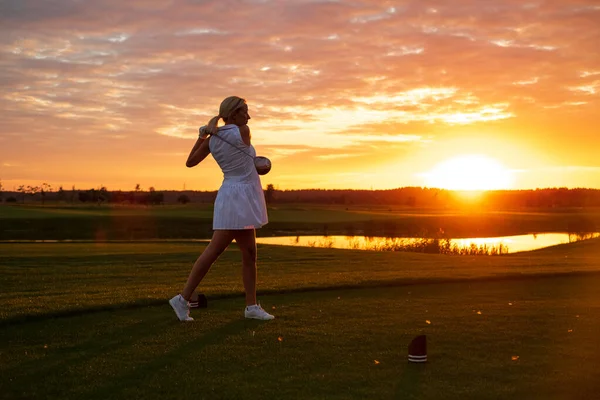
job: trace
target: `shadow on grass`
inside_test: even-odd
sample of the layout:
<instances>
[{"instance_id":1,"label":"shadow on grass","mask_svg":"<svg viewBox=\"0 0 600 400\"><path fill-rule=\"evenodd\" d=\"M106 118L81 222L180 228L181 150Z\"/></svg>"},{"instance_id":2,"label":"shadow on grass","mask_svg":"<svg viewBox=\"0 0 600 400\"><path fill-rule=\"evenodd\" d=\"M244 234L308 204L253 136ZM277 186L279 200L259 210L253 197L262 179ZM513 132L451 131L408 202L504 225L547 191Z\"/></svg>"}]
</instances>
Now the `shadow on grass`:
<instances>
[{"instance_id":1,"label":"shadow on grass","mask_svg":"<svg viewBox=\"0 0 600 400\"><path fill-rule=\"evenodd\" d=\"M289 288L260 290L256 293L261 296L311 292L318 292L336 290L350 290L383 287L393 287L452 283L473 282L522 281L550 278L587 276L595 276L600 275L600 271L567 271L563 272L515 273L498 274L493 276L466 277L454 278L406 278L383 280L373 280L352 284L345 284L318 286L310 286L295 288ZM167 305L167 299L141 299L126 303L111 304L68 309L45 313L19 315L0 320L0 328L51 319L75 317L87 314L109 311L126 310ZM209 308L210 301L233 298L244 297L242 292L232 292L209 296Z\"/></svg>"},{"instance_id":2,"label":"shadow on grass","mask_svg":"<svg viewBox=\"0 0 600 400\"><path fill-rule=\"evenodd\" d=\"M189 363L191 373L190 378L192 379L195 369L196 356L199 350L211 346L220 344L225 341L228 337L238 335L246 330L256 328L261 322L242 319L237 319L228 322L221 326L212 330L205 332L199 336L192 334L184 341L178 340L179 345L164 353L150 361L138 365L139 367L129 372L113 378L104 385L96 386L81 394L82 398L89 399L97 399L118 398L124 389L128 389L130 385L123 385L123 382L135 382L140 381L157 372L168 368L172 365L192 357Z\"/></svg>"},{"instance_id":3,"label":"shadow on grass","mask_svg":"<svg viewBox=\"0 0 600 400\"><path fill-rule=\"evenodd\" d=\"M75 341L68 345L59 348L43 356L43 362L38 357L18 363L3 372L7 376L17 377L12 387L30 388L35 381L40 377L48 378L59 371L67 371L75 365L75 369L88 363L95 358L100 357L109 352L115 352L121 349L130 347L136 343L156 334L152 329L147 329L149 324L153 326L160 320L164 319L164 315L158 315L144 324L132 322L111 329L103 326L101 336L93 335L90 339L79 342ZM52 335L47 341L53 342ZM55 393L53 395L61 395L65 393Z\"/></svg>"},{"instance_id":4,"label":"shadow on grass","mask_svg":"<svg viewBox=\"0 0 600 400\"><path fill-rule=\"evenodd\" d=\"M212 329L201 330L196 323L179 323L169 309L169 319L165 320L165 313L159 312L150 317L144 316L143 322L133 321L113 320L118 326L111 326L111 319L105 319L91 331L103 332L100 336L95 334L78 342L76 332L78 328L73 326L67 321L63 321L65 340L60 347L45 351L32 358L25 358L3 371L3 375L11 378L12 388L21 388L12 395L35 397L38 392L48 396L57 398L74 396L89 399L97 398L102 399L119 397L118 393L130 387L126 382L135 382L147 376L167 368L171 365L189 357L206 347L222 344L227 338L258 327L262 321L239 319L232 320ZM148 361L137 363L131 368L125 368L127 361L123 361L123 374L116 376L99 376L84 385L73 380L73 384L61 387L40 385L39 377L53 381L59 377L66 382L70 381L72 375L83 369L96 368L106 369L106 364L96 365L96 360L101 360L108 354L113 354L115 360L127 355L118 356L126 349L158 341L165 350L157 353ZM194 371L197 360L189 360L190 370ZM178 338L172 341L168 339L174 332ZM47 341L51 343L57 339L51 335ZM156 326L162 326L157 335ZM34 329L33 334L38 335L38 331ZM21 337L16 343L23 340L28 340ZM162 303L165 309L169 306ZM40 348L45 341L40 342Z\"/></svg>"}]
</instances>

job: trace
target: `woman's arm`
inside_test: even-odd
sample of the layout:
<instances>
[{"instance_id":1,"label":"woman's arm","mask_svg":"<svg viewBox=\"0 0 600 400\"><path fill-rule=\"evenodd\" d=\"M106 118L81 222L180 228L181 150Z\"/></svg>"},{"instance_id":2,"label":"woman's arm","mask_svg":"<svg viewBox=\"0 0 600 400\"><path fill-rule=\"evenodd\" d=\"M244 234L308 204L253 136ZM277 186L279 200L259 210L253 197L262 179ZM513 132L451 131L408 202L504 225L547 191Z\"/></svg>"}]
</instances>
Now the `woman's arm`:
<instances>
[{"instance_id":1,"label":"woman's arm","mask_svg":"<svg viewBox=\"0 0 600 400\"><path fill-rule=\"evenodd\" d=\"M197 165L202 161L210 154L210 150L209 145L210 137L206 138L208 139L199 138L196 142L190 153L186 162L186 166L189 168L193 167Z\"/></svg>"},{"instance_id":2,"label":"woman's arm","mask_svg":"<svg viewBox=\"0 0 600 400\"><path fill-rule=\"evenodd\" d=\"M250 129L247 124L242 126L240 126L239 129L243 142L248 146L252 145L251 144L251 138Z\"/></svg>"}]
</instances>

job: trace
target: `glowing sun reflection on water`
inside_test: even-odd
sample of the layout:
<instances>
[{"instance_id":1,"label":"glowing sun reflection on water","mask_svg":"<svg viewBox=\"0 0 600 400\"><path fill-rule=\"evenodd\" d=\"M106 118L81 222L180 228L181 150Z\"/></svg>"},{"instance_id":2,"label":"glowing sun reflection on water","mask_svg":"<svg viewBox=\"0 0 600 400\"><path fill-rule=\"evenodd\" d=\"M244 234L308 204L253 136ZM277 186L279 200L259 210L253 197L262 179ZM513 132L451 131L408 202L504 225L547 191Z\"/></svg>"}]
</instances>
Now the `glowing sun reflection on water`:
<instances>
[{"instance_id":1,"label":"glowing sun reflection on water","mask_svg":"<svg viewBox=\"0 0 600 400\"><path fill-rule=\"evenodd\" d=\"M433 241L433 239L415 238L398 238L355 236L286 236L282 237L263 237L257 238L257 243L268 244L308 247L371 250L379 251L394 250L418 246L426 241ZM457 249L480 248L496 249L503 248L502 253L511 253L534 250L556 245L568 243L586 239L600 237L600 232L581 235L577 235L566 233L548 233L499 237L479 238L440 239L440 242L445 243L449 246Z\"/></svg>"}]
</instances>

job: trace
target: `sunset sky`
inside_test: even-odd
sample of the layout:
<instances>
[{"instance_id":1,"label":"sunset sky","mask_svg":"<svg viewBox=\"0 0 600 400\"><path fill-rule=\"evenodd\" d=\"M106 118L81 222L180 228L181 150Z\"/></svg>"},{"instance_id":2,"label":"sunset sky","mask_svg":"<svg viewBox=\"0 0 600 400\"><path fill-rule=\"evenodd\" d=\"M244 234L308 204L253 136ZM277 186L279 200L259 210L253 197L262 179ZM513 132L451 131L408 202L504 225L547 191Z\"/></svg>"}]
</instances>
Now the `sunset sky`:
<instances>
[{"instance_id":1,"label":"sunset sky","mask_svg":"<svg viewBox=\"0 0 600 400\"><path fill-rule=\"evenodd\" d=\"M408 186L431 186L475 188L600 187L600 3L596 0L461 0L449 1L317 0L94 0L5 0L0 3L0 178L5 190L46 182L54 186L132 190L138 183L143 188L217 190L222 177L212 157L191 170L184 164L197 136L197 128L218 113L220 101L231 94L246 98L252 118L249 124L258 153L272 159L274 169L261 180L282 189L315 188L387 189Z\"/></svg>"}]
</instances>

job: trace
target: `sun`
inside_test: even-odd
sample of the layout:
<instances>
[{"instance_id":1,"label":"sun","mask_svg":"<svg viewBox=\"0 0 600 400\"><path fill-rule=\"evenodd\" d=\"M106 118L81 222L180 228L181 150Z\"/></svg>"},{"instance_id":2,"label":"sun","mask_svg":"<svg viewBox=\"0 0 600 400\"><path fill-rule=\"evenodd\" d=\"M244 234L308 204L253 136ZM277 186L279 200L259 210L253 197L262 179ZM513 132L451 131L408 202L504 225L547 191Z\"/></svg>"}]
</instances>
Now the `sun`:
<instances>
[{"instance_id":1,"label":"sun","mask_svg":"<svg viewBox=\"0 0 600 400\"><path fill-rule=\"evenodd\" d=\"M426 186L443 189L469 191L477 191L503 189L509 189L512 187L513 179L511 171L504 167L501 163L494 159L484 155L463 155L449 159L438 164L429 172L425 174Z\"/></svg>"}]
</instances>

